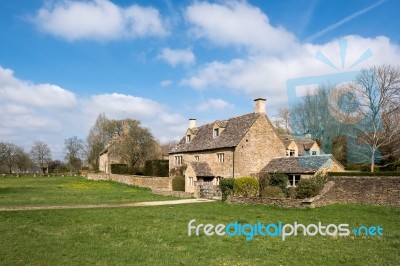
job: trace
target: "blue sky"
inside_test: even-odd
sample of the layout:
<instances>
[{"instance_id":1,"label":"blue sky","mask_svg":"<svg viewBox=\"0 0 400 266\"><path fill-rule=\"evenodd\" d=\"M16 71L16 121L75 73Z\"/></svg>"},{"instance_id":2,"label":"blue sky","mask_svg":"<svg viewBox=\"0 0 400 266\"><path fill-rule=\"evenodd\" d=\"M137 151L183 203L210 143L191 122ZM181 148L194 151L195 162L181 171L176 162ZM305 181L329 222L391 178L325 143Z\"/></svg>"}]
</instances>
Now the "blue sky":
<instances>
[{"instance_id":1,"label":"blue sky","mask_svg":"<svg viewBox=\"0 0 400 266\"><path fill-rule=\"evenodd\" d=\"M286 83L288 79L345 72L368 48L372 55L351 70L382 64L398 65L400 61L400 34L399 1L297 1L175 1L163 0L155 1L89 0L81 1L59 0L2 0L0 7L0 141L8 141L22 146L29 150L34 140L43 140L50 145L54 158L62 158L63 140L74 135L84 139L99 113L104 111L109 118L129 118L141 120L161 142L180 138L187 127L189 118L194 117L201 124L253 111L253 98L267 97L267 113L273 118L277 108L287 106ZM338 39L345 39L348 43L345 64L342 68ZM315 59L319 51L340 68L335 69Z\"/></svg>"}]
</instances>

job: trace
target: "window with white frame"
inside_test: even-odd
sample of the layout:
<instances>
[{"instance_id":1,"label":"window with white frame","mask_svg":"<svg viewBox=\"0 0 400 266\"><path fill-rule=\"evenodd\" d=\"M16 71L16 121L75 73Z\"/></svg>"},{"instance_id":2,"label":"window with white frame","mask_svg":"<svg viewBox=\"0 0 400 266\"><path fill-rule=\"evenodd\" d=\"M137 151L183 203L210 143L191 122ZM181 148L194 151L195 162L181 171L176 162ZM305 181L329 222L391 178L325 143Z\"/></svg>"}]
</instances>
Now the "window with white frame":
<instances>
[{"instance_id":1,"label":"window with white frame","mask_svg":"<svg viewBox=\"0 0 400 266\"><path fill-rule=\"evenodd\" d=\"M194 181L193 177L189 177L189 186L193 186L194 185Z\"/></svg>"},{"instance_id":2,"label":"window with white frame","mask_svg":"<svg viewBox=\"0 0 400 266\"><path fill-rule=\"evenodd\" d=\"M191 135L186 135L186 143L190 143L191 141Z\"/></svg>"},{"instance_id":3,"label":"window with white frame","mask_svg":"<svg viewBox=\"0 0 400 266\"><path fill-rule=\"evenodd\" d=\"M214 138L219 136L219 128L215 128L213 131L213 136Z\"/></svg>"},{"instance_id":4,"label":"window with white frame","mask_svg":"<svg viewBox=\"0 0 400 266\"><path fill-rule=\"evenodd\" d=\"M224 153L217 153L217 158L218 162L224 162Z\"/></svg>"},{"instance_id":5,"label":"window with white frame","mask_svg":"<svg viewBox=\"0 0 400 266\"><path fill-rule=\"evenodd\" d=\"M289 175L289 186L294 187L296 187L298 182L300 181L301 175Z\"/></svg>"},{"instance_id":6,"label":"window with white frame","mask_svg":"<svg viewBox=\"0 0 400 266\"><path fill-rule=\"evenodd\" d=\"M180 154L179 156L175 156L175 165L182 165L182 157Z\"/></svg>"},{"instance_id":7,"label":"window with white frame","mask_svg":"<svg viewBox=\"0 0 400 266\"><path fill-rule=\"evenodd\" d=\"M194 157L195 161L199 161L199 155L195 155Z\"/></svg>"},{"instance_id":8,"label":"window with white frame","mask_svg":"<svg viewBox=\"0 0 400 266\"><path fill-rule=\"evenodd\" d=\"M317 155L317 151L312 151L312 155Z\"/></svg>"},{"instance_id":9,"label":"window with white frame","mask_svg":"<svg viewBox=\"0 0 400 266\"><path fill-rule=\"evenodd\" d=\"M289 156L291 157L295 156L295 150L291 149L289 152Z\"/></svg>"},{"instance_id":10,"label":"window with white frame","mask_svg":"<svg viewBox=\"0 0 400 266\"><path fill-rule=\"evenodd\" d=\"M220 181L221 177L217 176L219 177L216 177L214 181L215 183L215 185L219 185L220 183Z\"/></svg>"}]
</instances>

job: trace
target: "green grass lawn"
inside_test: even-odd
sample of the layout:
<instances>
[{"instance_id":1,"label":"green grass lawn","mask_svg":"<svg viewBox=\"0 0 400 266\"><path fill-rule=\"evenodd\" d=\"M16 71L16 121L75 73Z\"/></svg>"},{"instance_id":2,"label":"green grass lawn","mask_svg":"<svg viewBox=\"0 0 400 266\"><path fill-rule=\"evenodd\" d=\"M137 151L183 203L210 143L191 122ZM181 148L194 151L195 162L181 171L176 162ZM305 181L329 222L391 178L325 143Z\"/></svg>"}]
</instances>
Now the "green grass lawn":
<instances>
[{"instance_id":1,"label":"green grass lawn","mask_svg":"<svg viewBox=\"0 0 400 266\"><path fill-rule=\"evenodd\" d=\"M91 181L81 177L12 177L8 178L0 178L0 206L22 206L59 205L90 204L132 202L143 201L166 200L174 199L174 197L166 197L153 194L149 189L136 187L109 181Z\"/></svg>"},{"instance_id":2,"label":"green grass lawn","mask_svg":"<svg viewBox=\"0 0 400 266\"><path fill-rule=\"evenodd\" d=\"M97 209L45 210L0 212L0 232L1 236L0 265L399 265L400 257L400 208L359 205L336 205L312 209L291 209L252 205L233 205L217 202L210 203L164 206L132 207ZM203 233L199 236L188 236L188 222L192 219L197 219L196 223L228 224L237 221L241 223L275 223L280 222L293 224L295 222L306 224L315 223L332 224L349 223L350 227L380 225L383 229L383 237L361 236L337 237L325 236L291 236L284 241L279 237L267 237L256 236L252 241L246 241L244 236L207 236ZM86 193L96 193L91 189L85 189ZM128 188L119 186L121 193ZM75 179L78 183L85 180ZM1 189L0 195L5 196ZM86 197L82 191L81 197ZM18 194L13 198L18 199Z\"/></svg>"}]
</instances>

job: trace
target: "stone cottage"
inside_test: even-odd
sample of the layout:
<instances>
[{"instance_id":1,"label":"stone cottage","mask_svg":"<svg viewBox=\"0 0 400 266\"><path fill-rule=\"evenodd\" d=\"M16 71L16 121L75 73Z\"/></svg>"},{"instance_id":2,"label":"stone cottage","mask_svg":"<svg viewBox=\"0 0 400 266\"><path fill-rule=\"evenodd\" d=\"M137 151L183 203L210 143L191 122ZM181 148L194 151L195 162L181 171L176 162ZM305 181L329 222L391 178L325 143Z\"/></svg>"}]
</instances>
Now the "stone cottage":
<instances>
[{"instance_id":1,"label":"stone cottage","mask_svg":"<svg viewBox=\"0 0 400 266\"><path fill-rule=\"evenodd\" d=\"M170 170L186 165L187 168L185 172L185 191L190 192L195 192L195 188L196 182L203 181L217 185L221 177L227 178L247 176L259 173L272 159L286 156L286 147L280 139L265 112L265 99L259 98L254 100L254 112L225 120L218 120L212 123L200 126L196 126L196 119L190 119L188 128L185 135L177 145L169 152L169 166Z\"/></svg>"}]
</instances>

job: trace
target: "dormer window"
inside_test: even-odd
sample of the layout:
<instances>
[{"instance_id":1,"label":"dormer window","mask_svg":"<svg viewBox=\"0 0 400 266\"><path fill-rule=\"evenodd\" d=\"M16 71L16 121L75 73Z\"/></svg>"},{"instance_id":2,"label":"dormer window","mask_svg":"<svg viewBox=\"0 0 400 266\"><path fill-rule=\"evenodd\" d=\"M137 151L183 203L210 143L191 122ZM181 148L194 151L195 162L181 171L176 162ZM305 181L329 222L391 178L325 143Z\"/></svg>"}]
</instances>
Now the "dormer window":
<instances>
[{"instance_id":1,"label":"dormer window","mask_svg":"<svg viewBox=\"0 0 400 266\"><path fill-rule=\"evenodd\" d=\"M190 143L191 141L191 135L186 135L186 143Z\"/></svg>"},{"instance_id":2,"label":"dormer window","mask_svg":"<svg viewBox=\"0 0 400 266\"><path fill-rule=\"evenodd\" d=\"M213 136L214 138L219 136L219 128L215 128L213 131Z\"/></svg>"}]
</instances>

